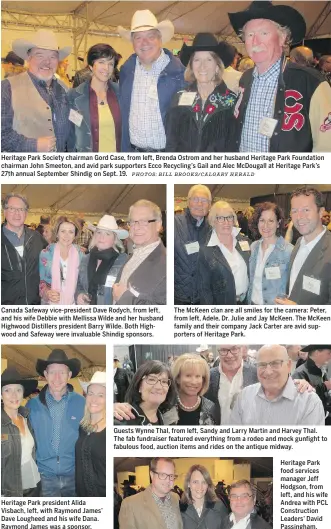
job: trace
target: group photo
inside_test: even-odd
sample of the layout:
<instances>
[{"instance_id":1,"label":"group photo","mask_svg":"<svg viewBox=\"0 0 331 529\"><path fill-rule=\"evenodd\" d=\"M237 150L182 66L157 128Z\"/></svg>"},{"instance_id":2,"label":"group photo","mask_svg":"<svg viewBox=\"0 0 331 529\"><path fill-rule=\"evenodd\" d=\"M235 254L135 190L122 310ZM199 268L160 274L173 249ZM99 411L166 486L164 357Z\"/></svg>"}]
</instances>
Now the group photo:
<instances>
[{"instance_id":1,"label":"group photo","mask_svg":"<svg viewBox=\"0 0 331 529\"><path fill-rule=\"evenodd\" d=\"M12 344L1 346L1 497L106 497L106 347L102 345L33 345Z\"/></svg>"},{"instance_id":2,"label":"group photo","mask_svg":"<svg viewBox=\"0 0 331 529\"><path fill-rule=\"evenodd\" d=\"M223 343L219 345L146 345L114 346L114 375L113 380L114 414L114 424L119 426L174 425L184 426L209 425L331 425L331 345L325 344L293 345L231 345Z\"/></svg>"},{"instance_id":3,"label":"group photo","mask_svg":"<svg viewBox=\"0 0 331 529\"><path fill-rule=\"evenodd\" d=\"M331 186L327 184L296 185L292 184L212 184L202 185L174 184L174 305L329 305L331 301Z\"/></svg>"},{"instance_id":4,"label":"group photo","mask_svg":"<svg viewBox=\"0 0 331 529\"><path fill-rule=\"evenodd\" d=\"M190 2L144 2L141 7L135 2L52 2L42 3L11 1L2 6L2 43L1 132L3 152L170 152L331 152L331 12L323 1L271 2L196 2L193 9Z\"/></svg>"},{"instance_id":5,"label":"group photo","mask_svg":"<svg viewBox=\"0 0 331 529\"><path fill-rule=\"evenodd\" d=\"M233 527L249 527L253 529L271 529L273 525L273 459L269 457L246 458L238 457L169 457L165 456L150 458L114 458L114 529L169 529L229 529Z\"/></svg>"},{"instance_id":6,"label":"group photo","mask_svg":"<svg viewBox=\"0 0 331 529\"><path fill-rule=\"evenodd\" d=\"M2 184L1 189L2 208L1 245L1 305L166 305L166 184L149 185L120 184L99 185L60 184L56 185L38 185Z\"/></svg>"}]
</instances>

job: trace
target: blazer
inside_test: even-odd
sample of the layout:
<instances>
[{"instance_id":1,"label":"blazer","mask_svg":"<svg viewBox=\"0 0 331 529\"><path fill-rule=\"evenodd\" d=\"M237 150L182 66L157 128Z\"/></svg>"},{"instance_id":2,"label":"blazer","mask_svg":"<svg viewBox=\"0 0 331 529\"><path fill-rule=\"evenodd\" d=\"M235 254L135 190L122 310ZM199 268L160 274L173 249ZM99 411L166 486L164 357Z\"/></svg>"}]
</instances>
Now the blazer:
<instances>
[{"instance_id":1,"label":"blazer","mask_svg":"<svg viewBox=\"0 0 331 529\"><path fill-rule=\"evenodd\" d=\"M246 529L271 529L271 527L269 523L268 523L254 511L255 512L251 513L249 522L247 526L246 525ZM220 529L231 529L234 525L232 521L231 522L229 516L223 524L222 522L222 528Z\"/></svg>"},{"instance_id":2,"label":"blazer","mask_svg":"<svg viewBox=\"0 0 331 529\"><path fill-rule=\"evenodd\" d=\"M119 521L120 529L167 529L165 522L157 505L152 495L151 487L148 487L146 490L123 500L119 515ZM176 526L172 529L183 529L183 524L179 509L179 499L178 495L174 493L170 493L172 506L175 513L177 521Z\"/></svg>"},{"instance_id":3,"label":"blazer","mask_svg":"<svg viewBox=\"0 0 331 529\"><path fill-rule=\"evenodd\" d=\"M166 305L166 250L162 242L160 243L129 277L129 281L131 289L126 291L116 303L118 305ZM121 277L124 267L123 267L116 279L116 283L120 282Z\"/></svg>"},{"instance_id":4,"label":"blazer","mask_svg":"<svg viewBox=\"0 0 331 529\"><path fill-rule=\"evenodd\" d=\"M296 303L301 305L322 305L331 304L331 233L327 229L322 237L310 253L299 272L294 284L289 298ZM303 286L303 275L318 280L320 286L318 294L304 289ZM291 255L290 263L289 276L287 288L289 293L289 287L290 275L294 260L300 247L301 236L295 246Z\"/></svg>"},{"instance_id":5,"label":"blazer","mask_svg":"<svg viewBox=\"0 0 331 529\"><path fill-rule=\"evenodd\" d=\"M222 522L226 519L228 512L224 504L220 500L215 502L205 502L200 518L194 506L190 504L186 504L180 503L180 508L183 521L183 529L220 529Z\"/></svg>"}]
</instances>

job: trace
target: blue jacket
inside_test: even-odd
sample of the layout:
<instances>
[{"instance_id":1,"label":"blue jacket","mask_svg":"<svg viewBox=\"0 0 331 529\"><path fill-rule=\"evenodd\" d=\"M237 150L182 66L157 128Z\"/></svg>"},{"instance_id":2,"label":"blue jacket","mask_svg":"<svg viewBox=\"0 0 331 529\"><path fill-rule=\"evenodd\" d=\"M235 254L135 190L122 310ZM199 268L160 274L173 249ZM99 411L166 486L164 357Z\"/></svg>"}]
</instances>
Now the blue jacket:
<instances>
[{"instance_id":1,"label":"blue jacket","mask_svg":"<svg viewBox=\"0 0 331 529\"><path fill-rule=\"evenodd\" d=\"M262 282L263 304L267 305L271 304L275 304L275 299L277 296L286 294L286 287L288 278L291 253L293 249L293 245L289 243L281 236L277 238L276 244L274 249L266 261ZM263 239L260 240L253 242L251 246L251 255L249 263L249 273L250 281L247 299L249 304L251 303L251 299L254 279L259 249ZM271 267L279 267L280 271L280 279L267 279L265 272L265 269Z\"/></svg>"},{"instance_id":2,"label":"blue jacket","mask_svg":"<svg viewBox=\"0 0 331 529\"><path fill-rule=\"evenodd\" d=\"M160 75L158 81L158 96L163 125L165 125L166 114L170 106L173 95L184 88L185 84L183 75L185 68L180 62L178 58L174 57L169 50L164 49L164 52L170 57L170 61ZM122 120L122 139L121 152L131 152L129 129L129 119L132 91L133 86L137 55L133 53L120 69L120 90L119 99L121 108Z\"/></svg>"},{"instance_id":3,"label":"blue jacket","mask_svg":"<svg viewBox=\"0 0 331 529\"><path fill-rule=\"evenodd\" d=\"M52 427L52 421L50 413L46 403L46 398L47 384L43 389L38 397L29 400L26 406L30 411L29 419L34 432L36 443L36 457L39 473L46 476L65 475L73 473L75 468L75 444L78 438L79 424L84 414L85 400L82 396L74 392L72 387L69 383L68 388L68 399L61 427L61 437L59 447L59 454L57 455L51 443Z\"/></svg>"},{"instance_id":4,"label":"blue jacket","mask_svg":"<svg viewBox=\"0 0 331 529\"><path fill-rule=\"evenodd\" d=\"M197 284L197 267L199 252L188 254L186 248L186 244L198 241L200 247L205 244L207 239L211 232L210 226L205 218L200 226L197 226L197 220L191 216L188 207L182 215L176 215L174 221L174 260L175 268L174 272L175 294L175 300L188 304L199 304L199 296Z\"/></svg>"}]
</instances>

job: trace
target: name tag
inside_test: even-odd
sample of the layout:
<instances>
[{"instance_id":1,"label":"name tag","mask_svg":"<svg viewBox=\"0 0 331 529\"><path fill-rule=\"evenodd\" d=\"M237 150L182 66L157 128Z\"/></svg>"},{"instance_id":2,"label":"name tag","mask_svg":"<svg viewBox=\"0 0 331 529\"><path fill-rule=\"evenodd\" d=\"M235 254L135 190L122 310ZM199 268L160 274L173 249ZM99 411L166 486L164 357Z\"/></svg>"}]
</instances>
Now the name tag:
<instances>
[{"instance_id":1,"label":"name tag","mask_svg":"<svg viewBox=\"0 0 331 529\"><path fill-rule=\"evenodd\" d=\"M248 241L239 241L239 244L242 251L250 251L250 247Z\"/></svg>"},{"instance_id":2,"label":"name tag","mask_svg":"<svg viewBox=\"0 0 331 529\"><path fill-rule=\"evenodd\" d=\"M105 287L109 287L112 288L115 282L116 278L115 276L109 275L108 275L106 279L105 286Z\"/></svg>"},{"instance_id":3,"label":"name tag","mask_svg":"<svg viewBox=\"0 0 331 529\"><path fill-rule=\"evenodd\" d=\"M15 248L18 253L19 254L21 258L23 258L24 250L24 246L22 245L18 246L15 247Z\"/></svg>"},{"instance_id":4,"label":"name tag","mask_svg":"<svg viewBox=\"0 0 331 529\"><path fill-rule=\"evenodd\" d=\"M309 292L316 294L316 295L320 295L321 281L317 279L307 276L303 275L303 289Z\"/></svg>"},{"instance_id":5,"label":"name tag","mask_svg":"<svg viewBox=\"0 0 331 529\"><path fill-rule=\"evenodd\" d=\"M149 88L148 93L148 97L154 100L158 100L158 95L157 86L154 82Z\"/></svg>"},{"instance_id":6,"label":"name tag","mask_svg":"<svg viewBox=\"0 0 331 529\"><path fill-rule=\"evenodd\" d=\"M266 279L271 280L277 279L281 279L281 274L279 266L275 266L266 268L265 267L265 271Z\"/></svg>"},{"instance_id":7,"label":"name tag","mask_svg":"<svg viewBox=\"0 0 331 529\"><path fill-rule=\"evenodd\" d=\"M259 133L269 138L271 138L277 125L278 121L272 118L267 117L263 117L260 122L259 129Z\"/></svg>"},{"instance_id":8,"label":"name tag","mask_svg":"<svg viewBox=\"0 0 331 529\"><path fill-rule=\"evenodd\" d=\"M181 94L178 104L180 106L191 106L193 103L196 97L196 92L185 92Z\"/></svg>"},{"instance_id":9,"label":"name tag","mask_svg":"<svg viewBox=\"0 0 331 529\"><path fill-rule=\"evenodd\" d=\"M188 255L190 255L199 252L199 242L197 241L193 242L192 242L185 245L186 251Z\"/></svg>"},{"instance_id":10,"label":"name tag","mask_svg":"<svg viewBox=\"0 0 331 529\"><path fill-rule=\"evenodd\" d=\"M69 120L75 124L76 126L80 127L82 122L83 118L82 114L73 109L70 109L69 118Z\"/></svg>"},{"instance_id":11,"label":"name tag","mask_svg":"<svg viewBox=\"0 0 331 529\"><path fill-rule=\"evenodd\" d=\"M129 286L129 290L135 297L139 297L139 292L136 290L130 285Z\"/></svg>"}]
</instances>

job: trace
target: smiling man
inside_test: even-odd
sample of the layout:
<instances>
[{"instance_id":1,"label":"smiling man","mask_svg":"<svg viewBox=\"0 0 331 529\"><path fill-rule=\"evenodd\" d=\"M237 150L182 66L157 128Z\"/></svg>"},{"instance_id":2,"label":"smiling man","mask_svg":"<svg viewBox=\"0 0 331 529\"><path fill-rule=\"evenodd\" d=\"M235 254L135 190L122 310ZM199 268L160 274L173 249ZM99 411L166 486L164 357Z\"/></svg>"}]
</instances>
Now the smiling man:
<instances>
[{"instance_id":1,"label":"smiling man","mask_svg":"<svg viewBox=\"0 0 331 529\"><path fill-rule=\"evenodd\" d=\"M163 48L164 43L170 41L174 34L174 27L170 19L158 23L154 15L148 10L136 11L132 18L131 29L127 30L120 26L118 30L119 35L132 43L135 53L123 65L120 72L120 100L122 116L122 152L134 151L141 152L158 152L165 150L166 138L164 126L166 114L171 102L173 95L184 87L184 67L177 58L175 58L169 50Z\"/></svg>"},{"instance_id":2,"label":"smiling man","mask_svg":"<svg viewBox=\"0 0 331 529\"><path fill-rule=\"evenodd\" d=\"M261 517L257 513L255 509L256 495L256 491L248 480L239 480L230 486L229 496L231 511L232 511L227 520L222 527L222 529L228 529L232 528L240 529L244 529L248 527L251 529L271 529L271 526Z\"/></svg>"},{"instance_id":3,"label":"smiling man","mask_svg":"<svg viewBox=\"0 0 331 529\"><path fill-rule=\"evenodd\" d=\"M13 49L16 54L28 63L28 71L3 81L1 89L1 99L2 123L1 127L2 145L2 151L11 152L48 152L52 151L65 152L69 130L68 124L69 106L65 91L55 78L55 74L59 62L69 55L71 47L59 48L54 32L42 29L37 31L31 40L18 39L13 42Z\"/></svg>"}]
</instances>

